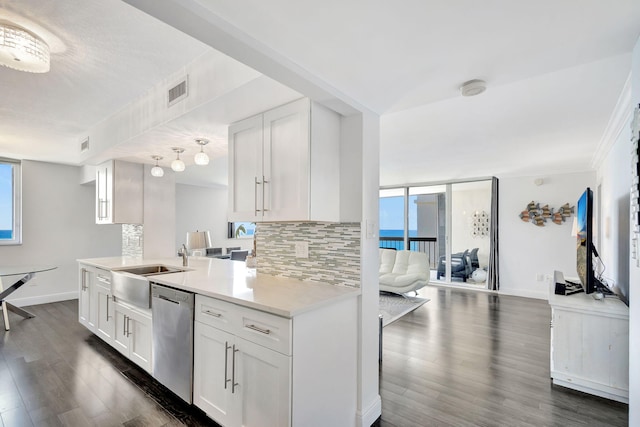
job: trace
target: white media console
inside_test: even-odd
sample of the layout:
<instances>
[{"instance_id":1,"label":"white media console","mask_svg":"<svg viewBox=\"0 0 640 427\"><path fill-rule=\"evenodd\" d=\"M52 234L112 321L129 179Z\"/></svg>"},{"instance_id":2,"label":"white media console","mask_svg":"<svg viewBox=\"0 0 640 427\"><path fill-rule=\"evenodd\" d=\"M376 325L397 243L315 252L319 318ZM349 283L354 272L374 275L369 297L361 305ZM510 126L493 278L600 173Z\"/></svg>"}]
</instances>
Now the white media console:
<instances>
[{"instance_id":1,"label":"white media console","mask_svg":"<svg viewBox=\"0 0 640 427\"><path fill-rule=\"evenodd\" d=\"M549 294L549 302L552 311L550 359L550 372L553 383L562 386L621 402L628 403L629 391L629 311L627 306L615 296L598 300L584 293L569 295L558 295L554 293L555 283L551 283Z\"/></svg>"}]
</instances>

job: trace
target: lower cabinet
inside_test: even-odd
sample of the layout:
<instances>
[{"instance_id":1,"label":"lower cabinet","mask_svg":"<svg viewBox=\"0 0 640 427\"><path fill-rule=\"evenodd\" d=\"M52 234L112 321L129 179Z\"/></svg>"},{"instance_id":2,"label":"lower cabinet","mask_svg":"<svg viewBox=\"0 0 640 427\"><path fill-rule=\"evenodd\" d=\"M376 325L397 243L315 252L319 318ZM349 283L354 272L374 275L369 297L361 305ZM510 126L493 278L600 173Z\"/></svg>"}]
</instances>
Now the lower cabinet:
<instances>
[{"instance_id":1,"label":"lower cabinet","mask_svg":"<svg viewBox=\"0 0 640 427\"><path fill-rule=\"evenodd\" d=\"M96 268L81 265L79 269L79 275L80 279L79 286L79 293L78 297L79 301L79 314L78 318L79 322L91 331L95 333L95 323L96 317L95 300L93 297L95 290L95 277L98 271Z\"/></svg>"},{"instance_id":2,"label":"lower cabinet","mask_svg":"<svg viewBox=\"0 0 640 427\"><path fill-rule=\"evenodd\" d=\"M196 295L194 337L194 379L193 400L196 405L223 427L317 427L334 426L355 427L357 407L357 299L352 297L297 314L289 318L201 295Z\"/></svg>"},{"instance_id":3,"label":"lower cabinet","mask_svg":"<svg viewBox=\"0 0 640 427\"><path fill-rule=\"evenodd\" d=\"M110 271L87 265L80 264L79 272L80 276L79 287L79 322L99 337L149 373L152 371L152 322L151 311L138 308L121 301L116 301L111 291L111 275Z\"/></svg>"},{"instance_id":4,"label":"lower cabinet","mask_svg":"<svg viewBox=\"0 0 640 427\"><path fill-rule=\"evenodd\" d=\"M550 373L554 384L625 403L629 402L629 320L628 307L617 298L609 298L599 301L586 294L564 295L555 295L552 290L549 296L551 311Z\"/></svg>"},{"instance_id":5,"label":"lower cabinet","mask_svg":"<svg viewBox=\"0 0 640 427\"><path fill-rule=\"evenodd\" d=\"M203 323L196 321L194 331L194 404L223 426L245 426L278 427L290 425L291 379L291 357L283 354Z\"/></svg>"},{"instance_id":6,"label":"lower cabinet","mask_svg":"<svg viewBox=\"0 0 640 427\"><path fill-rule=\"evenodd\" d=\"M96 320L95 334L107 342L112 340L114 328L113 315L113 305L110 285L105 285L102 281L95 281L94 293Z\"/></svg>"},{"instance_id":7,"label":"lower cabinet","mask_svg":"<svg viewBox=\"0 0 640 427\"><path fill-rule=\"evenodd\" d=\"M120 301L113 303L113 340L112 345L120 352L142 368L151 374L152 366L152 319L150 314Z\"/></svg>"}]
</instances>

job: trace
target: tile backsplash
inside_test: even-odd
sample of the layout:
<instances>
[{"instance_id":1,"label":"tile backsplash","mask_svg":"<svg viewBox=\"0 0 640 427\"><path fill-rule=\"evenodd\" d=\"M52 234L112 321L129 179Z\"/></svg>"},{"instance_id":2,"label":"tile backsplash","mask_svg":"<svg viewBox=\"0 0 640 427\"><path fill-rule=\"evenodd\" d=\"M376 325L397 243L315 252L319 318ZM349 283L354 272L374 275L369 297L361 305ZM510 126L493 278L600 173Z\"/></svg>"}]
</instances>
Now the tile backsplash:
<instances>
[{"instance_id":1,"label":"tile backsplash","mask_svg":"<svg viewBox=\"0 0 640 427\"><path fill-rule=\"evenodd\" d=\"M143 257L143 225L135 224L122 224L122 256L135 257Z\"/></svg>"},{"instance_id":2,"label":"tile backsplash","mask_svg":"<svg viewBox=\"0 0 640 427\"><path fill-rule=\"evenodd\" d=\"M256 228L257 271L261 273L312 281L319 281L335 285L354 287L360 287L360 223L259 223ZM308 242L309 258L297 258L295 251L295 242Z\"/></svg>"}]
</instances>

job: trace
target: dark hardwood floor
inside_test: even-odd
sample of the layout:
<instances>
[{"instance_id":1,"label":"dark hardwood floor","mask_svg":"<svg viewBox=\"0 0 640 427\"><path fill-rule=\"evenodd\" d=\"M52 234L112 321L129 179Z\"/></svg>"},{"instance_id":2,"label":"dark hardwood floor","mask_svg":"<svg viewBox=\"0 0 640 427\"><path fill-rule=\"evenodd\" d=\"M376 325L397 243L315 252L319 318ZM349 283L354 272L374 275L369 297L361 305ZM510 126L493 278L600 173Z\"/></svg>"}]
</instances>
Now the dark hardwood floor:
<instances>
[{"instance_id":1,"label":"dark hardwood floor","mask_svg":"<svg viewBox=\"0 0 640 427\"><path fill-rule=\"evenodd\" d=\"M628 406L551 385L549 378L549 333L550 309L545 301L503 296L469 290L430 286L420 291L421 296L432 300L384 329L380 391L384 413L377 424L382 427L421 426L627 426ZM26 320L9 312L12 331L0 331L0 427L29 426L187 426L215 425L198 410L184 403L77 322L77 300L29 307L37 317Z\"/></svg>"},{"instance_id":2,"label":"dark hardwood floor","mask_svg":"<svg viewBox=\"0 0 640 427\"><path fill-rule=\"evenodd\" d=\"M128 427L147 426L218 426L198 410L186 404L78 323L77 318L78 307L77 300L28 307L37 317L30 319L24 319L10 312L11 331L6 332L0 326L0 427L45 426L124 426Z\"/></svg>"},{"instance_id":3,"label":"dark hardwood floor","mask_svg":"<svg viewBox=\"0 0 640 427\"><path fill-rule=\"evenodd\" d=\"M380 392L382 399L382 416L378 423L380 427L428 426L627 426L628 406L623 404L552 385L549 377L550 309L546 301L498 295L491 293L445 287L429 286L420 290L420 297L431 298L429 302L383 329L383 361L381 369Z\"/></svg>"}]
</instances>

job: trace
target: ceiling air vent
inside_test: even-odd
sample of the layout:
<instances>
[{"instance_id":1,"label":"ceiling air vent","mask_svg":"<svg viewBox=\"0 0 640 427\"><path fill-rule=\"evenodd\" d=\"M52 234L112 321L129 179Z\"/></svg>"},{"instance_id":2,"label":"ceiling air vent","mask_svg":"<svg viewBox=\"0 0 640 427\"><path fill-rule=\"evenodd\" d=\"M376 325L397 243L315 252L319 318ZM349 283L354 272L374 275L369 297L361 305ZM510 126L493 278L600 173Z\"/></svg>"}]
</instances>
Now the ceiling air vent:
<instances>
[{"instance_id":1,"label":"ceiling air vent","mask_svg":"<svg viewBox=\"0 0 640 427\"><path fill-rule=\"evenodd\" d=\"M86 139L82 141L80 145L80 149L81 153L85 152L89 150L89 137L86 138Z\"/></svg>"},{"instance_id":2,"label":"ceiling air vent","mask_svg":"<svg viewBox=\"0 0 640 427\"><path fill-rule=\"evenodd\" d=\"M188 79L186 75L180 82L176 84L168 90L168 107L169 107L179 102L188 96Z\"/></svg>"}]
</instances>

